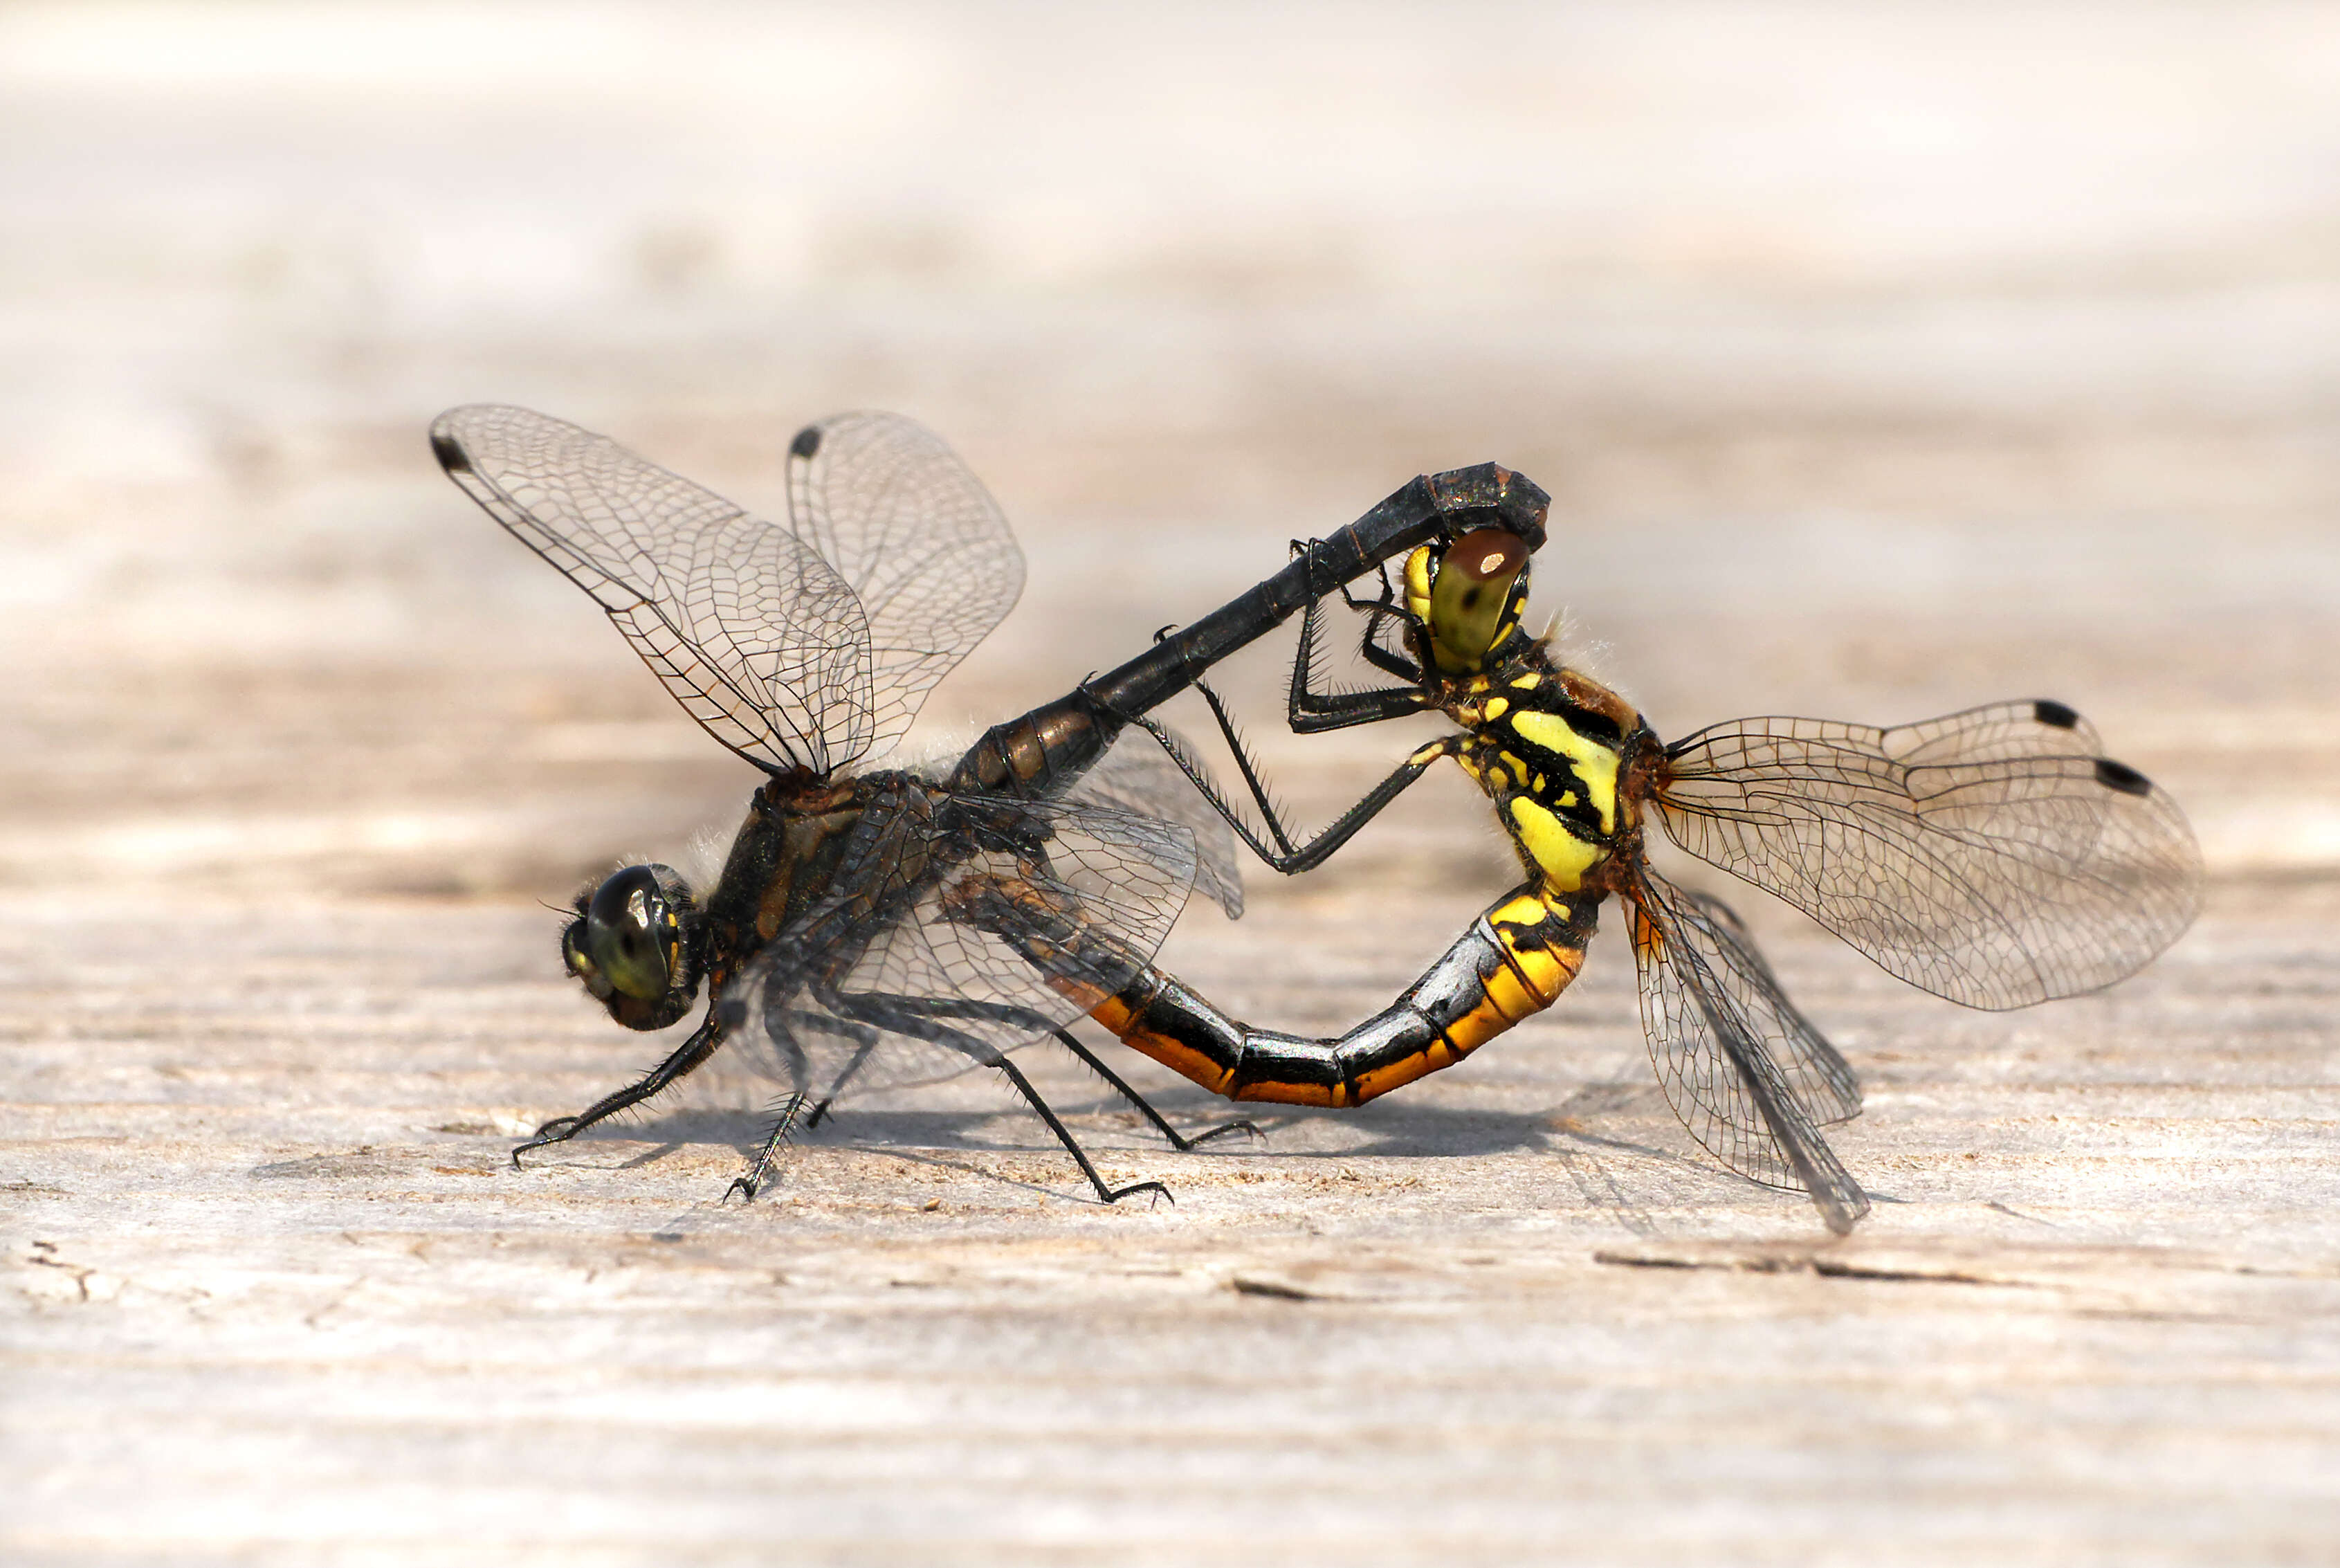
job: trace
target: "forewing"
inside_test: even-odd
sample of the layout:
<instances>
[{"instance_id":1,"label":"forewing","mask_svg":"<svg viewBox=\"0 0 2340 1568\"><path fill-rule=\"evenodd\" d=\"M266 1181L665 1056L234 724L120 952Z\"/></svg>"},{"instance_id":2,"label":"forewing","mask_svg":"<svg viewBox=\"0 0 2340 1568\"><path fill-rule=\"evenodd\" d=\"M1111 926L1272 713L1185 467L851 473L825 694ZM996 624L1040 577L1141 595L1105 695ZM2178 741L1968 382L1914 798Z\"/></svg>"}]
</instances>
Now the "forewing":
<instances>
[{"instance_id":1,"label":"forewing","mask_svg":"<svg viewBox=\"0 0 2340 1568\"><path fill-rule=\"evenodd\" d=\"M2005 1009L2098 988L2134 972L2183 933L2198 909L2203 870L2186 819L2166 794L2125 765L2097 758L2096 735L2059 703L2004 703L1890 729L1787 717L1748 719L1710 728L1671 747L1654 803L1670 836L1687 850L1795 905L1902 979L1967 1006Z\"/></svg>"},{"instance_id":2,"label":"forewing","mask_svg":"<svg viewBox=\"0 0 2340 1568\"><path fill-rule=\"evenodd\" d=\"M454 481L504 527L592 596L686 710L722 743L765 768L828 773L868 750L873 728L869 631L853 590L818 553L788 532L646 461L608 439L526 409L471 404L442 413L431 428L433 451Z\"/></svg>"},{"instance_id":3,"label":"forewing","mask_svg":"<svg viewBox=\"0 0 2340 1568\"><path fill-rule=\"evenodd\" d=\"M1125 730L1107 752L1066 794L1067 801L1117 809L1139 817L1165 820L1189 829L1194 839L1196 866L1194 886L1218 903L1229 919L1242 917L1244 898L1235 839L1229 826L1152 736L1133 727ZM1172 730L1192 767L1208 773L1190 744Z\"/></svg>"},{"instance_id":4,"label":"forewing","mask_svg":"<svg viewBox=\"0 0 2340 1568\"><path fill-rule=\"evenodd\" d=\"M1195 876L1192 834L1183 827L1095 805L972 796L943 803L923 846L906 829L887 841L889 895L872 901L887 912L866 924L823 977L820 963L787 950L787 931L755 966L738 994L764 1022L764 1038L746 1042L773 1077L824 1098L858 1056L850 1087L866 1090L955 1076L1076 1018L1086 1009L999 937L947 914L955 894L968 883L995 878L1076 904L1108 937L1059 960L1053 972L1077 988L1119 990L1158 949L1185 904ZM951 821L975 817L1008 827L1020 842L971 848ZM926 886L917 868L927 849L948 851L943 873ZM799 924L818 926L819 910Z\"/></svg>"},{"instance_id":5,"label":"forewing","mask_svg":"<svg viewBox=\"0 0 2340 1568\"><path fill-rule=\"evenodd\" d=\"M838 416L801 431L790 446L791 522L799 537L818 550L858 595L868 623L874 677L872 751L892 744L908 729L930 690L1005 617L1021 593L1025 563L1007 524L986 489L940 439L917 422L890 413L863 412Z\"/></svg>"},{"instance_id":6,"label":"forewing","mask_svg":"<svg viewBox=\"0 0 2340 1568\"><path fill-rule=\"evenodd\" d=\"M1730 1169L1760 1184L1807 1192L1831 1230L1845 1235L1868 1211L1868 1198L1826 1143L1819 1126L1859 1114L1859 1089L1848 1065L1783 994L1734 917L1716 901L1688 894L1643 867L1627 893L1643 1020L1654 1066L1667 1099L1698 1144Z\"/></svg>"}]
</instances>

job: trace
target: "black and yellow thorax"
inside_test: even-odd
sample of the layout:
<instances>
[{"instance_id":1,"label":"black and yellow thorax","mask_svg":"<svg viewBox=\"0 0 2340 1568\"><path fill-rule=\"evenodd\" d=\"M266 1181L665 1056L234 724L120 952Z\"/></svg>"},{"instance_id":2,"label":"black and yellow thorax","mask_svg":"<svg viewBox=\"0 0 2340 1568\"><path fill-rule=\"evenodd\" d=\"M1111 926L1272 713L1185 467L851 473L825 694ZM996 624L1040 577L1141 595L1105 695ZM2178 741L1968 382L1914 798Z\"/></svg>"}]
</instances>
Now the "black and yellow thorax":
<instances>
[{"instance_id":1,"label":"black and yellow thorax","mask_svg":"<svg viewBox=\"0 0 2340 1568\"><path fill-rule=\"evenodd\" d=\"M1637 823L1632 801L1621 786L1621 765L1631 738L1644 727L1630 705L1587 678L1545 663L1539 647L1535 661L1514 660L1500 672L1465 679L1441 707L1466 731L1456 760L1489 796L1527 868L1554 891L1575 893Z\"/></svg>"},{"instance_id":2,"label":"black and yellow thorax","mask_svg":"<svg viewBox=\"0 0 2340 1568\"><path fill-rule=\"evenodd\" d=\"M1638 809L1623 784L1625 758L1648 737L1647 728L1631 705L1600 683L1552 661L1545 640L1526 636L1518 620L1525 600L1525 567L1505 583L1502 602L1482 609L1482 630L1453 639L1464 645L1458 654L1431 594L1434 565L1423 551L1407 568L1408 605L1428 703L1446 713L1464 732L1452 748L1458 762L1488 795L1529 872L1552 893L1574 894L1638 825Z\"/></svg>"}]
</instances>

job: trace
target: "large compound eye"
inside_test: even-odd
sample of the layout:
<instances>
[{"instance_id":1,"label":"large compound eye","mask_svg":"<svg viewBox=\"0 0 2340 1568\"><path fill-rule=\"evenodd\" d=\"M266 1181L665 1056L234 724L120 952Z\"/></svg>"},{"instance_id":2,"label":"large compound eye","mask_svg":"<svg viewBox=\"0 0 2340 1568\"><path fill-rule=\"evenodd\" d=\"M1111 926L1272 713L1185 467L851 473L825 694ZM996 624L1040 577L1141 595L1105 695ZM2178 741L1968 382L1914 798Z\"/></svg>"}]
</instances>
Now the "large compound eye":
<instances>
[{"instance_id":1,"label":"large compound eye","mask_svg":"<svg viewBox=\"0 0 2340 1568\"><path fill-rule=\"evenodd\" d=\"M1530 553L1524 541L1504 530L1488 527L1465 534L1450 545L1439 564L1431 590L1429 624L1434 645L1466 667L1477 665L1516 621L1512 610L1514 587L1526 569Z\"/></svg>"},{"instance_id":2,"label":"large compound eye","mask_svg":"<svg viewBox=\"0 0 2340 1568\"><path fill-rule=\"evenodd\" d=\"M679 920L649 866L626 867L605 880L596 891L586 909L582 945L585 954L615 991L646 1001L661 997L668 988L680 937Z\"/></svg>"},{"instance_id":3,"label":"large compound eye","mask_svg":"<svg viewBox=\"0 0 2340 1568\"><path fill-rule=\"evenodd\" d=\"M695 1000L703 967L704 917L688 886L671 868L652 864L624 868L577 901L578 917L563 930L562 949L566 965L618 1022L635 1029L660 1029L682 1017Z\"/></svg>"},{"instance_id":4,"label":"large compound eye","mask_svg":"<svg viewBox=\"0 0 2340 1568\"><path fill-rule=\"evenodd\" d=\"M630 1029L662 1029L691 1009L707 961L707 918L689 886L671 866L628 866L575 901L578 916L561 934L561 958L611 1017Z\"/></svg>"}]
</instances>

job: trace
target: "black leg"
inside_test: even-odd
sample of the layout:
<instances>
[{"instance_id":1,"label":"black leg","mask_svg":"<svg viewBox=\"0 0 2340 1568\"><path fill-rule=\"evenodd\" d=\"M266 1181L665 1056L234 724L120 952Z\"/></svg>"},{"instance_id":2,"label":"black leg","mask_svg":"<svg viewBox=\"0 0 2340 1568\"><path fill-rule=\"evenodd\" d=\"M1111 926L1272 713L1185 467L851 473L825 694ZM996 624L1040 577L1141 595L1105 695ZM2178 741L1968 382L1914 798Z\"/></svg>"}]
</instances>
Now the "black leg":
<instances>
[{"instance_id":1,"label":"black leg","mask_svg":"<svg viewBox=\"0 0 2340 1568\"><path fill-rule=\"evenodd\" d=\"M824 1002L843 1001L856 1008L855 1018L861 1018L861 1009L874 1007L921 1018L947 1018L1004 1023L1031 1034L1044 1033L1056 1027L1052 1017L1020 1005L959 997L921 997L892 993L822 992ZM995 1048L977 1042L983 1051ZM953 1048L965 1048L953 1040Z\"/></svg>"},{"instance_id":2,"label":"black leg","mask_svg":"<svg viewBox=\"0 0 2340 1568\"><path fill-rule=\"evenodd\" d=\"M1304 843L1294 844L1271 802L1247 767L1244 771L1247 783L1253 783L1255 801L1268 818L1274 845L1264 841L1184 755L1172 735L1149 718L1140 715L1133 721L1154 735L1245 846L1272 868L1288 875L1308 870L1323 863L1440 759L1458 754L1461 738L1448 736L1418 750L1342 816Z\"/></svg>"},{"instance_id":3,"label":"black leg","mask_svg":"<svg viewBox=\"0 0 2340 1568\"><path fill-rule=\"evenodd\" d=\"M1370 723L1423 710L1428 702L1423 689L1423 672L1418 665L1379 645L1373 635L1383 619L1408 620L1401 612L1387 604L1350 600L1350 606L1368 615L1367 626L1360 640L1360 652L1366 661L1405 682L1403 686L1350 692L1319 691L1314 686L1317 645L1321 625L1321 600L1312 601L1304 614L1287 697L1287 719L1295 733L1317 733Z\"/></svg>"},{"instance_id":4,"label":"black leg","mask_svg":"<svg viewBox=\"0 0 2340 1568\"><path fill-rule=\"evenodd\" d=\"M1052 1035L1145 1117L1175 1149L1185 1153L1203 1142L1238 1132L1257 1138L1264 1135L1248 1119L1232 1120L1191 1136L1180 1133L1144 1097L1066 1029L1055 1027L1045 1015L1011 1004L961 997L923 997L859 994L849 998L856 1007L877 1007L925 1017L957 1017L1005 1023ZM867 1063L877 1044L877 1030L836 1020L828 1027L849 1027L867 1038L834 1085L828 1097L813 1104L810 1112L796 1125L807 1128L816 1126L850 1078Z\"/></svg>"},{"instance_id":5,"label":"black leg","mask_svg":"<svg viewBox=\"0 0 2340 1568\"><path fill-rule=\"evenodd\" d=\"M877 1002L933 1017L960 1017L1026 1024L1036 1030L1050 1027L1047 1018L1005 1004L986 1003L968 998L927 998L865 994L856 999L864 1002ZM809 1130L832 1116L834 1102L868 1062L882 1035L877 1029L838 1019L807 1017L806 1021L860 1041L859 1047L822 1097L814 1103L802 1126Z\"/></svg>"},{"instance_id":6,"label":"black leg","mask_svg":"<svg viewBox=\"0 0 2340 1568\"><path fill-rule=\"evenodd\" d=\"M580 1132L614 1114L649 1099L696 1068L712 1055L723 1035L713 1009L694 1033L662 1062L636 1083L608 1095L577 1116L555 1118L540 1126L531 1137L513 1149L511 1158L517 1169L523 1153L572 1138Z\"/></svg>"},{"instance_id":7,"label":"black leg","mask_svg":"<svg viewBox=\"0 0 2340 1568\"><path fill-rule=\"evenodd\" d=\"M1115 717L1152 734L1211 808L1261 859L1277 871L1292 875L1322 863L1426 769L1435 757L1420 751L1334 823L1304 844L1294 841L1225 704L1197 670L1190 672L1189 682L1208 705L1250 796L1265 822L1267 836L1264 840L1172 732L1149 714L1115 713ZM1420 668L1374 642L1373 631L1383 619L1410 620L1392 603L1395 592L1384 571L1381 601L1357 600L1342 587L1344 600L1370 618L1360 649L1370 662L1411 682L1407 686L1344 693L1317 691L1312 684L1323 598L1312 596L1304 613L1289 695L1289 720L1294 731L1311 734L1423 712L1428 701Z\"/></svg>"},{"instance_id":8,"label":"black leg","mask_svg":"<svg viewBox=\"0 0 2340 1568\"><path fill-rule=\"evenodd\" d=\"M1421 667L1403 654L1387 648L1376 640L1384 621L1394 621L1405 628L1415 628L1421 623L1395 604L1395 590L1383 562L1380 574L1382 591L1377 600L1360 600L1344 583L1340 590L1346 607L1369 618L1360 639L1360 654L1367 662L1409 684L1418 686L1424 677ZM1313 639L1313 630L1305 633Z\"/></svg>"},{"instance_id":9,"label":"black leg","mask_svg":"<svg viewBox=\"0 0 2340 1568\"><path fill-rule=\"evenodd\" d=\"M861 1043L853 1057L829 1087L826 1094L813 1106L804 1125L808 1128L817 1126L830 1115L834 1102L868 1062L878 1041L874 1035Z\"/></svg>"},{"instance_id":10,"label":"black leg","mask_svg":"<svg viewBox=\"0 0 2340 1568\"><path fill-rule=\"evenodd\" d=\"M1067 1150L1098 1194L1102 1201L1109 1205L1138 1193L1151 1193L1175 1202L1168 1188L1158 1181L1141 1182L1120 1189L1110 1188L1066 1127L1016 1067L1003 1055L991 1063L1008 1078Z\"/></svg>"},{"instance_id":11,"label":"black leg","mask_svg":"<svg viewBox=\"0 0 2340 1568\"><path fill-rule=\"evenodd\" d=\"M778 1044L785 1036L788 1038L788 1055L791 1081L791 1094L810 1105L809 1112L796 1125L807 1129L817 1126L829 1115L831 1104L850 1079L863 1067L880 1037L877 1030L836 1017L830 1013L802 1008L781 1009L767 1007L765 1017L766 1033ZM816 1101L810 1095L808 1075L809 1064L801 1049L797 1047L792 1037L798 1028L809 1028L858 1042L858 1051L831 1084L827 1094Z\"/></svg>"},{"instance_id":12,"label":"black leg","mask_svg":"<svg viewBox=\"0 0 2340 1568\"><path fill-rule=\"evenodd\" d=\"M1261 812L1275 849L1270 849L1260 840L1239 809L1234 805L1177 734L1147 715L1135 716L1127 721L1153 736L1213 811L1225 819L1248 847L1272 864L1278 855L1292 853L1294 846L1281 814L1222 700L1207 685L1198 680L1194 685L1212 709L1249 794Z\"/></svg>"},{"instance_id":13,"label":"black leg","mask_svg":"<svg viewBox=\"0 0 2340 1568\"><path fill-rule=\"evenodd\" d=\"M977 1063L996 1068L1006 1077L1077 1164L1102 1200L1109 1205L1137 1193L1150 1191L1169 1198L1168 1189L1157 1182L1146 1182L1118 1189L1109 1187L1073 1136L1025 1076L996 1047L937 1020L936 1015L955 1012L964 1017L998 1017L1012 1015L1038 1017L1026 1009L962 998L890 997L831 992L818 998L842 1017L947 1046L966 1054Z\"/></svg>"},{"instance_id":14,"label":"black leg","mask_svg":"<svg viewBox=\"0 0 2340 1568\"><path fill-rule=\"evenodd\" d=\"M724 1196L727 1199L734 1193L739 1194L745 1201L752 1202L769 1178L779 1152L786 1146L806 1104L805 1096L791 1094L783 1098L772 1126L749 1172L732 1182Z\"/></svg>"},{"instance_id":15,"label":"black leg","mask_svg":"<svg viewBox=\"0 0 2340 1568\"><path fill-rule=\"evenodd\" d=\"M1234 1119L1190 1136L1180 1134L1153 1106L1070 1033L1061 1028L1053 1031L1056 1038L1149 1121L1179 1152L1189 1152L1196 1146L1217 1137L1239 1132L1256 1139L1264 1139L1261 1130L1249 1119Z\"/></svg>"}]
</instances>

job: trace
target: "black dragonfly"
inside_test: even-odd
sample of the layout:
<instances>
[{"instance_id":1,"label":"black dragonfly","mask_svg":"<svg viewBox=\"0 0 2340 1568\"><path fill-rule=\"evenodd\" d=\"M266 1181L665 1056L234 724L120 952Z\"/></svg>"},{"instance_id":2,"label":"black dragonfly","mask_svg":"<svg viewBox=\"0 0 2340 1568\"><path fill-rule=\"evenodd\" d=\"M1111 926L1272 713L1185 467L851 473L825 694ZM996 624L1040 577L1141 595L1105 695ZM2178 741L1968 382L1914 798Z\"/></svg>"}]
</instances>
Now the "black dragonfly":
<instances>
[{"instance_id":1,"label":"black dragonfly","mask_svg":"<svg viewBox=\"0 0 2340 1568\"><path fill-rule=\"evenodd\" d=\"M765 521L598 435L522 408L473 404L442 413L431 429L432 450L450 477L501 523L591 596L682 706L712 736L765 773L716 884L701 896L666 865L628 866L580 896L561 940L567 968L621 1025L648 1031L681 1021L704 985L714 999L699 1026L656 1067L577 1113L543 1123L513 1159L652 1098L731 1044L787 1090L753 1167L732 1186L751 1198L798 1118L816 1119L840 1090L930 1081L983 1066L1002 1073L1061 1142L1104 1200L1166 1190L1154 1181L1114 1189L1007 1053L1042 1036L1059 1040L1182 1149L1186 1139L1063 1027L1084 1010L1071 996L1119 989L1155 953L1195 885L1238 914L1241 888L1223 824L1152 743L1114 748L1124 729L1302 608L1415 546L1494 526L1540 546L1546 498L1532 483L1492 464L1414 480L1334 536L1304 546L1283 570L1125 664L986 733L964 756L937 766L864 769L906 733L929 690L1006 614L1022 589L1023 558L994 501L938 437L898 415L851 413L807 427L789 444L787 527ZM1039 890L1115 937L1109 948L1036 957L962 916L978 888L996 883Z\"/></svg>"}]
</instances>

